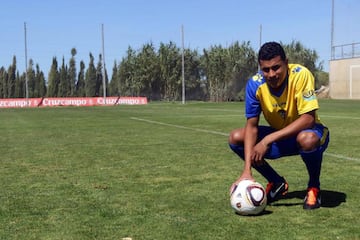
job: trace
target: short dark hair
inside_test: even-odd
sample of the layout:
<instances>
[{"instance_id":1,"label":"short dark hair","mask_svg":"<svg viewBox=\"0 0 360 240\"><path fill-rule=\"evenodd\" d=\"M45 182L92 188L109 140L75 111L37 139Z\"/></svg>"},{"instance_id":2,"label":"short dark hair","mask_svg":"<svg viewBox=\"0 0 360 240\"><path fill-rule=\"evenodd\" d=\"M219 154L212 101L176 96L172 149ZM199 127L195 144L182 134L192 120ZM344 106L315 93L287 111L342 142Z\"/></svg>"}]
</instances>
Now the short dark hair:
<instances>
[{"instance_id":1,"label":"short dark hair","mask_svg":"<svg viewBox=\"0 0 360 240\"><path fill-rule=\"evenodd\" d=\"M260 60L270 60L275 57L278 56L282 57L281 58L281 60L286 60L286 56L285 52L283 48L279 43L275 42L268 42L264 44L263 44L260 49L258 55L258 63L260 63Z\"/></svg>"}]
</instances>

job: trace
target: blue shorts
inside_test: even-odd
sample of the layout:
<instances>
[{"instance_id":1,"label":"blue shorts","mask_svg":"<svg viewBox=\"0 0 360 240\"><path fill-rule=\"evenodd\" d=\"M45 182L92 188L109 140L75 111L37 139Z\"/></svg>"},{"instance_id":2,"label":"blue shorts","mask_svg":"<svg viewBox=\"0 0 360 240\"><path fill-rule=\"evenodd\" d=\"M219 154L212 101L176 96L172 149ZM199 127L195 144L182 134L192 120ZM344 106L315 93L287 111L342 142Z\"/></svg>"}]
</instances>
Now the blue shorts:
<instances>
[{"instance_id":1,"label":"blue shorts","mask_svg":"<svg viewBox=\"0 0 360 240\"><path fill-rule=\"evenodd\" d=\"M300 154L300 150L296 140L296 136L275 142L270 145L268 150L264 157L264 158L269 159L275 159L286 156L296 155ZM309 132L313 132L320 138L320 142L319 151L324 152L328 145L329 141L329 132L328 128L320 124L315 124L315 126L311 129L302 130ZM258 126L258 142L262 139L267 135L277 130L267 126Z\"/></svg>"}]
</instances>

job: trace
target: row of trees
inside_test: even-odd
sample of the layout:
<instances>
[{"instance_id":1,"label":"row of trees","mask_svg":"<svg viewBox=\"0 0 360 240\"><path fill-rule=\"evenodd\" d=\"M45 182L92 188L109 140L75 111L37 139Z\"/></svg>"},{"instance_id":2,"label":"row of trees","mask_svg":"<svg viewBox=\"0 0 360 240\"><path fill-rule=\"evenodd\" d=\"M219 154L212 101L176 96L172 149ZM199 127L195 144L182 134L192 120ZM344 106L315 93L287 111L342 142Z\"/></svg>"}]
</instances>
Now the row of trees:
<instances>
[{"instance_id":1,"label":"row of trees","mask_svg":"<svg viewBox=\"0 0 360 240\"><path fill-rule=\"evenodd\" d=\"M97 64L94 57L90 52L88 67L82 59L77 70L76 53L76 48L71 49L71 58L67 64L63 57L60 65L57 58L53 57L51 68L46 79L38 64L34 65L34 61L30 58L27 73L20 73L17 69L15 55L12 63L8 68L0 67L0 98L25 98L27 93L29 97L84 97L103 96L103 78L105 78L107 96L144 96L151 100L167 100L171 101L180 100L182 95L182 73L183 69L182 58L184 53L184 73L187 100L201 100L220 101L239 100L243 99L244 87L248 78L257 71L257 60L256 51L250 46L250 42L235 42L227 48L217 44L207 49L203 49L201 54L196 50L184 49L184 52L172 42L166 44L161 43L157 50L152 42L144 45L137 51L130 47L119 63L114 62L111 77L109 81L107 71L103 71L102 58L100 53ZM289 44L282 44L286 51L290 62L295 62L305 65L314 73L317 87L327 84L328 74L322 71L323 67L321 63L317 65L318 57L316 51L305 48L300 42L293 41ZM28 87L26 91L26 80Z\"/></svg>"}]
</instances>

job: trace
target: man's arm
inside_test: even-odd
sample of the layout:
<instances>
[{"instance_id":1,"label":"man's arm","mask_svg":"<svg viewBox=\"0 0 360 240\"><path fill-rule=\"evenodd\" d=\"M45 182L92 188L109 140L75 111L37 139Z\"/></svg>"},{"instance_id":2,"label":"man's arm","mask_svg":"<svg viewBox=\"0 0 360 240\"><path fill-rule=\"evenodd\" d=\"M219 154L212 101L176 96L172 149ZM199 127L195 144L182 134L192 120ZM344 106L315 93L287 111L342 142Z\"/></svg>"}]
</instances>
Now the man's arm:
<instances>
[{"instance_id":1,"label":"man's arm","mask_svg":"<svg viewBox=\"0 0 360 240\"><path fill-rule=\"evenodd\" d=\"M244 147L244 165L243 170L241 174L238 178L232 185L229 190L230 190L230 195L234 190L236 185L242 180L246 179L250 180L254 180L251 169L252 165L252 152L257 140L258 130L259 117L255 117L251 118L248 118L245 126Z\"/></svg>"},{"instance_id":2,"label":"man's arm","mask_svg":"<svg viewBox=\"0 0 360 240\"><path fill-rule=\"evenodd\" d=\"M239 179L239 180L246 179L253 179L252 175L251 168L254 158L254 153L253 149L256 144L257 139L258 135L258 131L259 117L254 117L247 119L247 121L245 127L244 148L244 166L243 171Z\"/></svg>"},{"instance_id":3,"label":"man's arm","mask_svg":"<svg viewBox=\"0 0 360 240\"><path fill-rule=\"evenodd\" d=\"M280 130L276 131L271 134L270 134L263 138L263 139L259 144L266 146L276 141L293 136L294 136L304 129L312 128L314 126L315 122L315 110L312 111L304 114L303 114L296 120L284 128Z\"/></svg>"}]
</instances>

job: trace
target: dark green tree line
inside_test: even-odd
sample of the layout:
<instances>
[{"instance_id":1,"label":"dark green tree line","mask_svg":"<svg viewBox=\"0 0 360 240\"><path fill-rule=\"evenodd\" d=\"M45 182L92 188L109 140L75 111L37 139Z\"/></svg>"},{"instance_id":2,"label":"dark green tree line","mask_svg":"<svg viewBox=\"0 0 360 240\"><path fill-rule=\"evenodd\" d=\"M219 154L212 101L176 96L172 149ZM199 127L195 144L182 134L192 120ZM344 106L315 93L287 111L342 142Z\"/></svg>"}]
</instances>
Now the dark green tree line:
<instances>
[{"instance_id":1,"label":"dark green tree line","mask_svg":"<svg viewBox=\"0 0 360 240\"><path fill-rule=\"evenodd\" d=\"M82 59L79 63L79 69L76 68L77 64L76 57L77 52L75 48L71 49L71 57L67 63L64 56L59 66L57 58L53 57L51 66L46 80L45 75L37 64L31 59L25 73L18 73L16 59L14 55L12 64L8 68L0 67L0 98L22 98L26 96L26 82L28 86L28 97L86 97L103 96L103 82L105 82L107 96L144 96L151 100L177 101L182 99L183 76L184 72L186 100L195 100L226 101L240 100L244 98L243 94L247 79L257 71L257 53L251 46L250 42L235 42L229 46L214 45L200 52L188 48L180 49L174 42L160 43L158 48L151 42L143 45L139 50L135 50L129 46L124 56L119 62L115 61L113 65L110 82L106 71L103 67L101 53L96 61L92 53L89 53L89 62L87 67ZM317 87L327 84L328 76L323 70L322 63L317 64L318 56L315 50L306 49L300 42L293 41L289 44L282 44L288 56L290 62L303 64L314 73Z\"/></svg>"}]
</instances>

